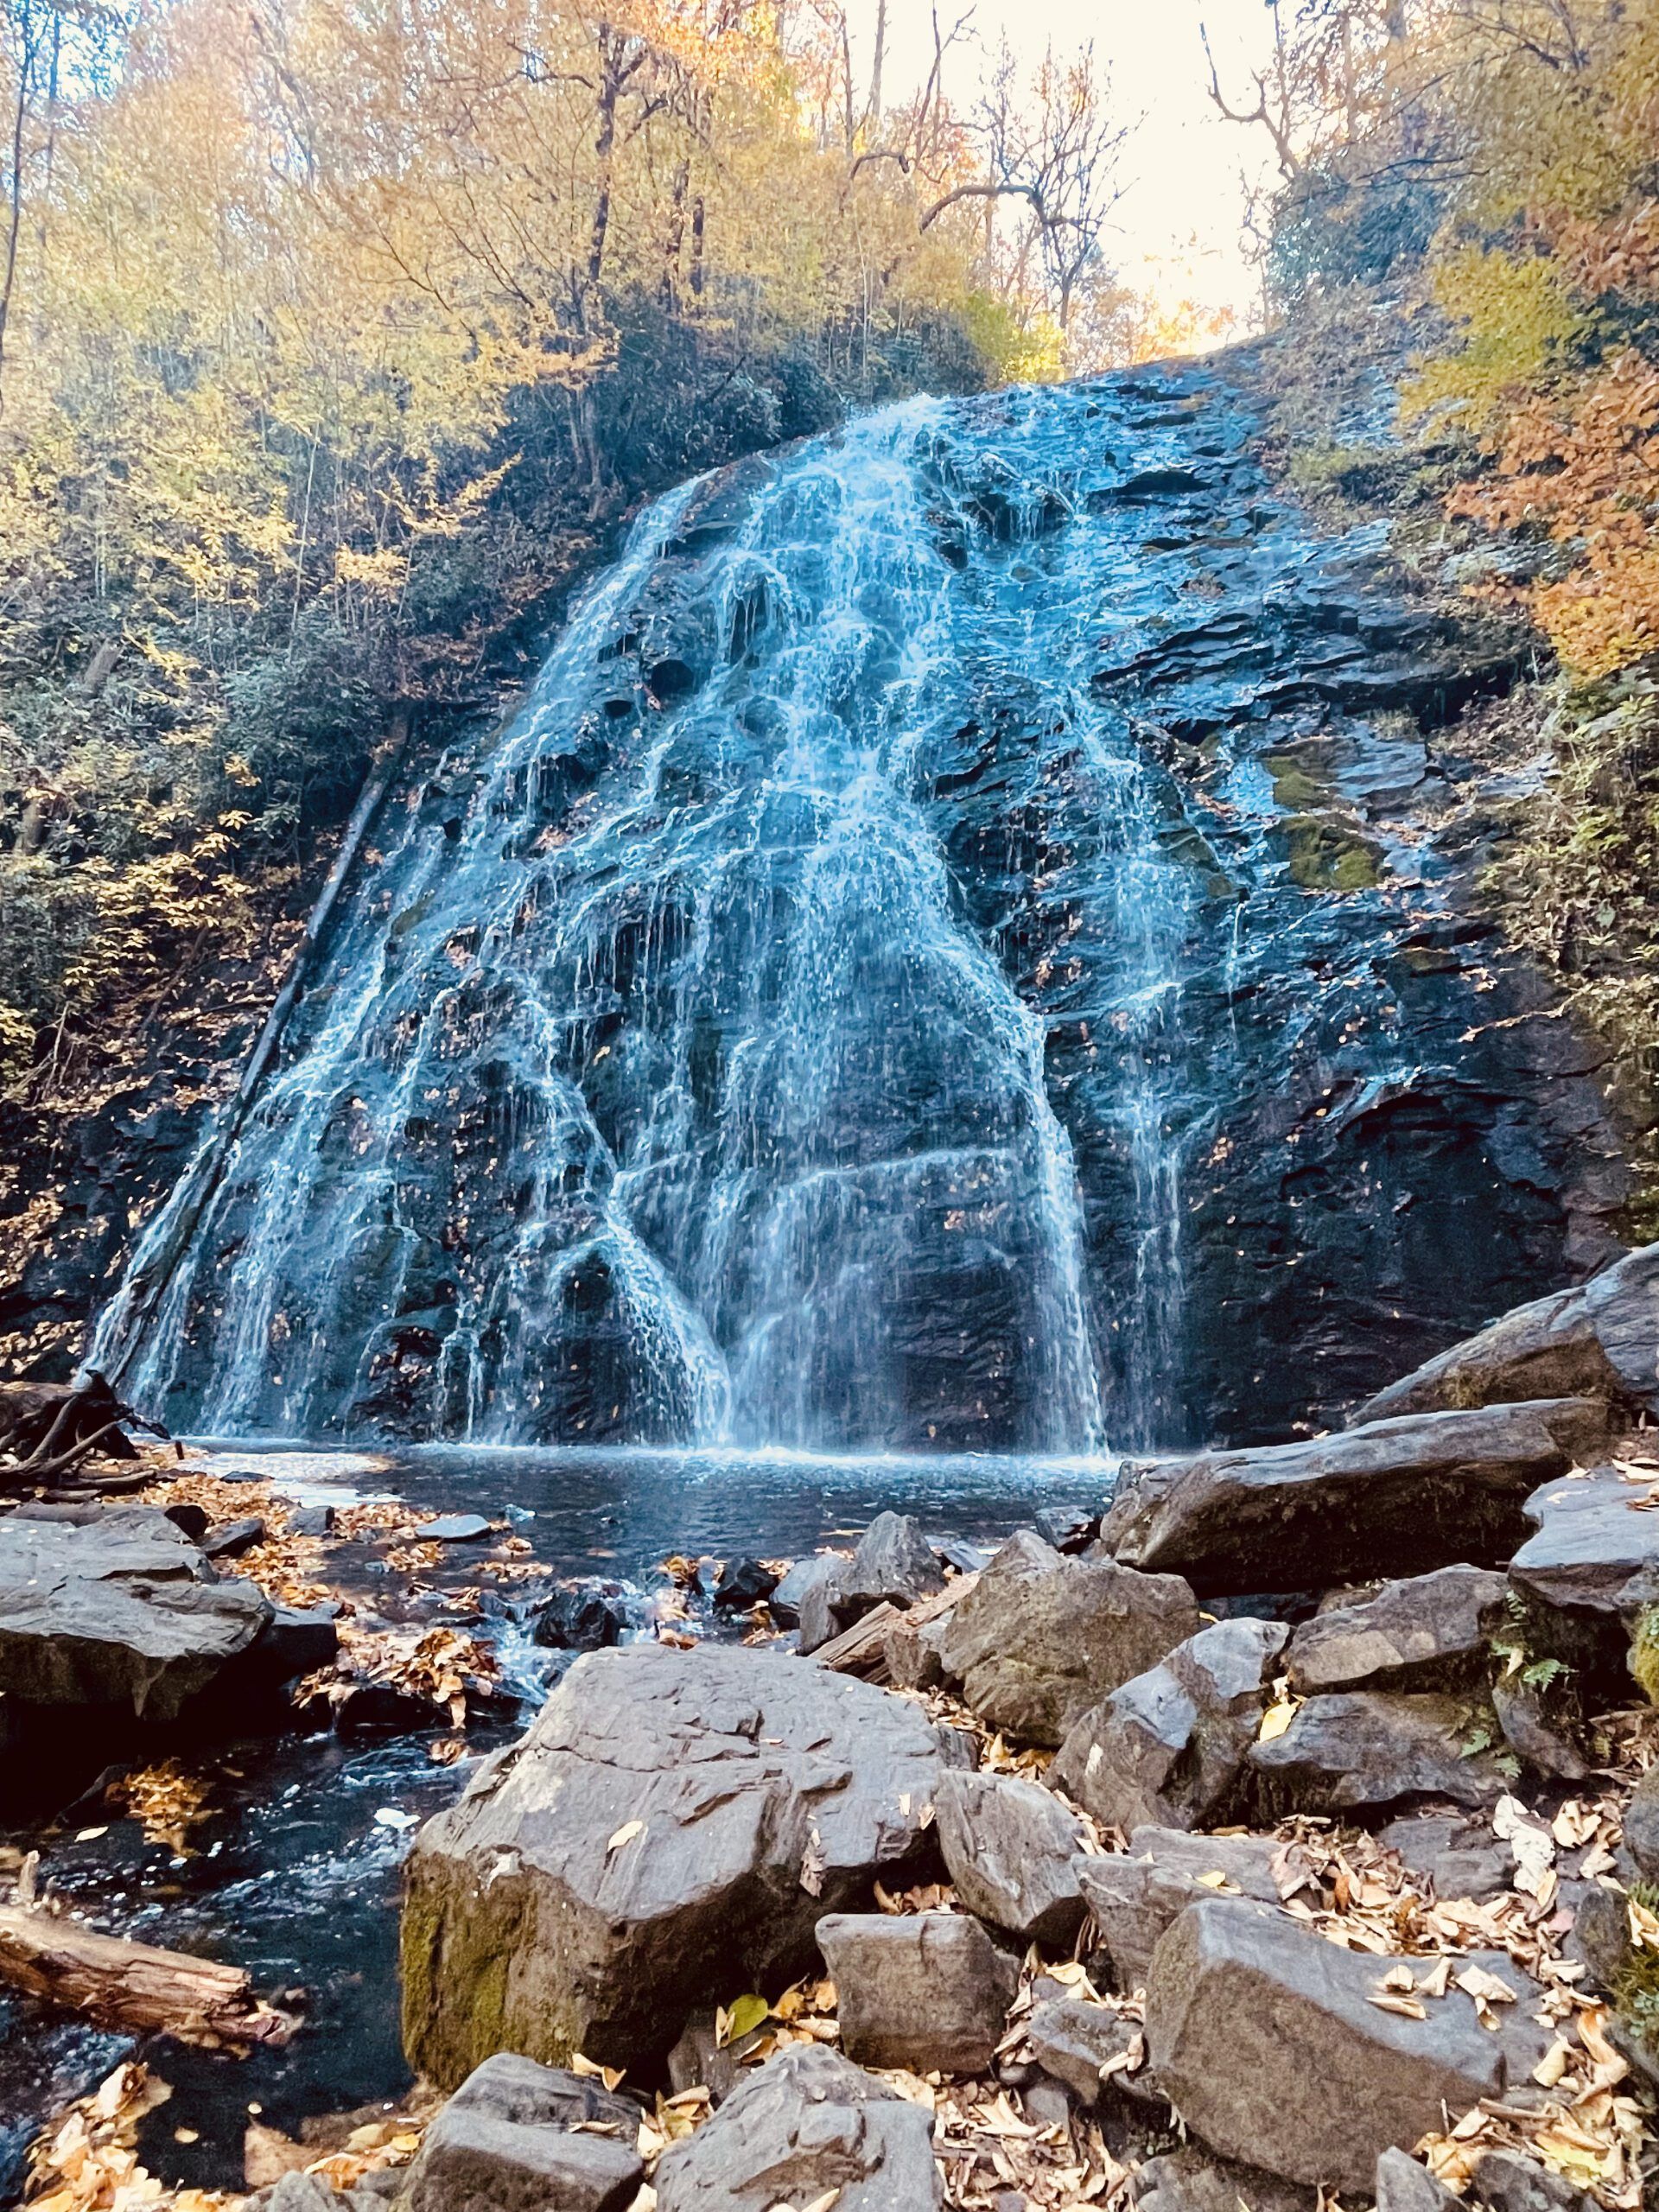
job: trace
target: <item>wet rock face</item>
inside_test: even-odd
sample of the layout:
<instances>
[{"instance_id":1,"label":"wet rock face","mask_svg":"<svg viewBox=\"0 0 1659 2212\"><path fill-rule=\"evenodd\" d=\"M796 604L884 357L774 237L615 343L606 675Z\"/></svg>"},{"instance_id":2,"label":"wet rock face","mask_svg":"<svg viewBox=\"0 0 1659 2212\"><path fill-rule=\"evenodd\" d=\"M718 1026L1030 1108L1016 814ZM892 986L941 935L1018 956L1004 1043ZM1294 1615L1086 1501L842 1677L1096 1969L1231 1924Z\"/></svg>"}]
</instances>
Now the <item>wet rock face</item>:
<instances>
[{"instance_id":1,"label":"wet rock face","mask_svg":"<svg viewBox=\"0 0 1659 2212\"><path fill-rule=\"evenodd\" d=\"M1366 543L1315 546L1248 460L1249 408L1208 370L893 410L659 503L570 622L519 721L397 807L128 1385L179 1427L556 1441L738 1440L822 1446L1070 1448L1268 1439L1331 1416L1535 1286L1564 1282L1608 1249L1602 1220L1624 1194L1586 1048L1471 918L1461 893L1482 857L1454 717L1512 674L1511 645L1423 614Z\"/></svg>"}]
</instances>

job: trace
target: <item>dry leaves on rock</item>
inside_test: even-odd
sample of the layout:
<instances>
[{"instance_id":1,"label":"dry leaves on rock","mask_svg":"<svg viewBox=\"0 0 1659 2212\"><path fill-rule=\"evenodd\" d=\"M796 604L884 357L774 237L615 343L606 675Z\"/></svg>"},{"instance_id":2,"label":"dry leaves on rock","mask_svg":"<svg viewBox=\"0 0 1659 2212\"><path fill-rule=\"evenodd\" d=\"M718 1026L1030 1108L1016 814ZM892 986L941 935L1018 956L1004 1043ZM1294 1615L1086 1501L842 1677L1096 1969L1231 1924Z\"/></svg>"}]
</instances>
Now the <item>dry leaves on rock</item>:
<instances>
[{"instance_id":1,"label":"dry leaves on rock","mask_svg":"<svg viewBox=\"0 0 1659 2212\"><path fill-rule=\"evenodd\" d=\"M465 1726L470 1700L487 1702L497 1694L500 1679L499 1663L489 1645L447 1624L372 1630L340 1624L340 1656L334 1665L305 1678L295 1693L299 1703L321 1695L338 1706L360 1686L389 1687L407 1696L427 1702L447 1715L453 1728Z\"/></svg>"},{"instance_id":2,"label":"dry leaves on rock","mask_svg":"<svg viewBox=\"0 0 1659 2212\"><path fill-rule=\"evenodd\" d=\"M25 2201L32 2212L138 2212L138 2207L167 2204L180 2212L213 2212L231 2201L220 2193L189 2190L170 2193L139 2164L135 2147L140 2121L170 2096L171 2089L141 2064L130 2062L118 2066L93 2093L76 2101L31 2147Z\"/></svg>"},{"instance_id":3,"label":"dry leaves on rock","mask_svg":"<svg viewBox=\"0 0 1659 2212\"><path fill-rule=\"evenodd\" d=\"M188 1853L189 1831L212 1816L210 1784L202 1776L192 1773L176 1760L169 1759L126 1776L110 1785L105 1797L140 1824L147 1842L167 1844L180 1857Z\"/></svg>"}]
</instances>

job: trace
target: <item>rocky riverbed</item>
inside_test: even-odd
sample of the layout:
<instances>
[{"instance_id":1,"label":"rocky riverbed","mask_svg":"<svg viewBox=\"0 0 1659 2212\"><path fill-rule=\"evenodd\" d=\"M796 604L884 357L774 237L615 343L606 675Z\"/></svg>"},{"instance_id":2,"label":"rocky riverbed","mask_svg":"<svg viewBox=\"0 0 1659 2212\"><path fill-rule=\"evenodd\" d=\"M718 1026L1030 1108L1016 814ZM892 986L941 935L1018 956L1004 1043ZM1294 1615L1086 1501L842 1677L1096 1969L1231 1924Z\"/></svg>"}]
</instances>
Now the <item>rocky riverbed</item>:
<instances>
[{"instance_id":1,"label":"rocky riverbed","mask_svg":"<svg viewBox=\"0 0 1659 2212\"><path fill-rule=\"evenodd\" d=\"M814 2212L1152 2203L1154 2212L1314 2212L1322 2202L1427 2212L1455 2197L1507 2212L1622 2211L1642 2202L1659 2040L1659 1664L1658 1253L1649 1249L1573 1294L1540 1300L1400 1384L1379 1414L1322 1440L1126 1466L1020 1522L1013 1494L958 1500L980 1546L912 1511L833 1523L803 1484L812 1545L642 1562L637 1534L555 1575L528 1521L442 1515L404 1499L294 1504L270 1482L162 1469L141 1501L71 1522L21 1508L3 1530L7 1555L54 1565L0 1591L0 1652L13 1727L126 1730L119 1772L99 1778L186 1868L216 1815L190 1796L288 1616L330 1618L337 1646L284 1690L295 1738L267 1738L325 1796L329 1764L366 1755L425 1775L362 1816L401 1871L401 2037L411 2074L389 2071L366 2107L329 1990L279 2056L114 2039L80 2056L116 2069L36 2144L35 2195L67 2212L186 2192L196 2206L245 2190L276 2212L530 2206ZM366 2004L390 2028L393 1910L386 1880L365 1908L337 1894L341 1918L381 1935L359 1951ZM90 1900L55 1877L102 1837L86 1798L46 1840L45 1888L67 1924ZM314 2070L309 2113L255 2109L306 2043L340 2061L336 2096Z\"/></svg>"}]
</instances>

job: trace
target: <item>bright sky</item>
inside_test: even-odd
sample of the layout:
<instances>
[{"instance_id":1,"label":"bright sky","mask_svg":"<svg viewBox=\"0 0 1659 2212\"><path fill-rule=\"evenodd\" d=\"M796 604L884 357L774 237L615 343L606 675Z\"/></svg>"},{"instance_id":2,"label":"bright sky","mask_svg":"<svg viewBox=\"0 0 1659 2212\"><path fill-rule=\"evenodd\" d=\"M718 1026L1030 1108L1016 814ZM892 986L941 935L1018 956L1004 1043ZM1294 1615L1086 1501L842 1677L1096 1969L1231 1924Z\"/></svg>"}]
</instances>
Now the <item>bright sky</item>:
<instances>
[{"instance_id":1,"label":"bright sky","mask_svg":"<svg viewBox=\"0 0 1659 2212\"><path fill-rule=\"evenodd\" d=\"M1050 41L1062 57L1092 40L1097 66L1109 72L1116 110L1126 120L1145 117L1128 150L1123 172L1129 188L1116 213L1121 232L1113 251L1127 282L1175 301L1185 297L1249 315L1258 290L1238 244L1245 200L1241 168L1259 176L1263 166L1264 134L1225 122L1210 103L1199 23L1207 24L1224 81L1236 105L1249 87L1245 63L1268 48L1271 22L1264 0L1122 0L1100 6L1087 0L976 0L973 14L977 48L958 47L947 60L947 91L960 105L1005 33L1019 60L1028 66ZM924 79L932 53L930 0L889 0L886 86L889 97L903 98ZM864 30L859 61L867 79L876 0L849 0L853 21ZM948 29L969 0L939 0L940 23Z\"/></svg>"}]
</instances>

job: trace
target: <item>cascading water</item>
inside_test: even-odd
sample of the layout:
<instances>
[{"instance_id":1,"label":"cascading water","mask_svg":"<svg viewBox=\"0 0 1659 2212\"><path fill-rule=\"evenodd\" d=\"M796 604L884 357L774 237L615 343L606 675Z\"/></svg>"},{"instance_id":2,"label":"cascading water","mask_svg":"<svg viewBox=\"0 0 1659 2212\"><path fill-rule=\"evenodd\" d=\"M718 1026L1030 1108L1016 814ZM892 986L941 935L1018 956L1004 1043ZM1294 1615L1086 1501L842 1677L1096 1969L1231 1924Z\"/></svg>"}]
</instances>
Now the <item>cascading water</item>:
<instances>
[{"instance_id":1,"label":"cascading water","mask_svg":"<svg viewBox=\"0 0 1659 2212\"><path fill-rule=\"evenodd\" d=\"M1268 1436L1340 1408L1561 1268L1566 1203L1599 1108L1528 1061L1528 977L1506 999L1430 823L1454 786L1432 749L1462 700L1504 675L1400 593L1374 537L1316 541L1249 460L1249 416L1220 377L1202 369L967 401L906 403L661 499L581 602L512 726L455 749L390 812L269 1077L214 1175L189 1176L149 1227L90 1355L175 1430L249 1434L1053 1453Z\"/></svg>"},{"instance_id":2,"label":"cascading water","mask_svg":"<svg viewBox=\"0 0 1659 2212\"><path fill-rule=\"evenodd\" d=\"M944 404L891 408L722 486L684 488L655 505L570 620L520 716L477 766L446 760L367 880L149 1328L127 1387L175 1425L223 1433L311 1434L376 1427L497 1441L631 1436L833 1447L990 1442L1046 1451L1090 1448L1102 1437L1101 1348L1084 1288L1085 1235L1071 1147L1045 1083L1045 1031L995 931L977 929L941 837L938 757L998 690L1016 686L1053 748L1081 753L1098 785L1100 842L1113 857L1090 889L1110 902L1123 975L1108 1037L1134 1191L1141 1304L1119 1393L1129 1431L1146 1430L1179 1302L1179 1189L1156 1047L1179 994L1184 874L1160 851L1141 765L1089 696L1084 655L1098 575L1084 527L1039 576L1019 560L1076 493L1017 413L988 428ZM127 1318L117 1305L99 1343L118 1341Z\"/></svg>"}]
</instances>

